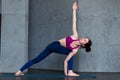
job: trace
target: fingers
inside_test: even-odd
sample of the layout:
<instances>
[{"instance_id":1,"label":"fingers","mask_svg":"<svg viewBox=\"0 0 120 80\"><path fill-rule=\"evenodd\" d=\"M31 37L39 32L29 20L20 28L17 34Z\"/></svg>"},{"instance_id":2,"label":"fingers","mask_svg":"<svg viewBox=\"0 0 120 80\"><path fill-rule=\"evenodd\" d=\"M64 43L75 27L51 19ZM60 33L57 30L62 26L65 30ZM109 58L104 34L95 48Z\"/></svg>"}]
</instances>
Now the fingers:
<instances>
[{"instance_id":1,"label":"fingers","mask_svg":"<svg viewBox=\"0 0 120 80\"><path fill-rule=\"evenodd\" d=\"M77 2L74 2L73 5L77 5Z\"/></svg>"},{"instance_id":2,"label":"fingers","mask_svg":"<svg viewBox=\"0 0 120 80\"><path fill-rule=\"evenodd\" d=\"M74 2L73 5L73 9L76 10L77 8L77 2Z\"/></svg>"}]
</instances>

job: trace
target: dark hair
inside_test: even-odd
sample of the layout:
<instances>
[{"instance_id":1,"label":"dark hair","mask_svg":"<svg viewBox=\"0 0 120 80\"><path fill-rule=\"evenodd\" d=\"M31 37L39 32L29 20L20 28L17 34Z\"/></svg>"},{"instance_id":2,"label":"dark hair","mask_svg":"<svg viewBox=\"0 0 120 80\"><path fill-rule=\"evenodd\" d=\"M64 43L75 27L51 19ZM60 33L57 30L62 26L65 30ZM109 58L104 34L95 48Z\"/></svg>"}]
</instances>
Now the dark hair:
<instances>
[{"instance_id":1,"label":"dark hair","mask_svg":"<svg viewBox=\"0 0 120 80\"><path fill-rule=\"evenodd\" d=\"M89 39L88 43L84 44L85 45L81 47L85 48L86 53L87 52L90 52L91 50L92 41L88 38Z\"/></svg>"}]
</instances>

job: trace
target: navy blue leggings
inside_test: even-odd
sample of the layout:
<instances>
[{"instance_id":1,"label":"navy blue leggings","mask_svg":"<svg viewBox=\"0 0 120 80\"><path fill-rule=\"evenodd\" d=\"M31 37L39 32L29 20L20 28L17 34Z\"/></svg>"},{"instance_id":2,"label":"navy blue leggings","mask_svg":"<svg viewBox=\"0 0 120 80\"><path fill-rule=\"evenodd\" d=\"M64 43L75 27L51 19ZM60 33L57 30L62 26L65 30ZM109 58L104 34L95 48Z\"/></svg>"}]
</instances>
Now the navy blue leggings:
<instances>
[{"instance_id":1,"label":"navy blue leggings","mask_svg":"<svg viewBox=\"0 0 120 80\"><path fill-rule=\"evenodd\" d=\"M32 65L39 62L45 58L46 57L53 52L67 55L72 51L68 49L62 46L61 46L59 41L54 41L56 42L53 42L46 47L43 51L44 52L42 52L35 58L27 62L20 70L23 71L28 68ZM73 66L73 57L71 57L71 58L68 62L68 70L72 70Z\"/></svg>"}]
</instances>

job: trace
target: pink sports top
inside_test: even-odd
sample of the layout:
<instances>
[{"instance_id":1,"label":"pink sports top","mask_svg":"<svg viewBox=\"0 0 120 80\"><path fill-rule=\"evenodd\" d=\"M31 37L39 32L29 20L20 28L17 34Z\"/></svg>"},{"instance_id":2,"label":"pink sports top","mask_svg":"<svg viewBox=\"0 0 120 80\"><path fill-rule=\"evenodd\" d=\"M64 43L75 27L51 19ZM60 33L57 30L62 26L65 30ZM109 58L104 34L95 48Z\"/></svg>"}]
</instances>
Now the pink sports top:
<instances>
[{"instance_id":1,"label":"pink sports top","mask_svg":"<svg viewBox=\"0 0 120 80\"><path fill-rule=\"evenodd\" d=\"M78 41L77 40L73 40L70 36L67 36L66 39L66 49L67 47L70 51L71 50L78 48L79 46L73 48L69 45L74 41Z\"/></svg>"}]
</instances>

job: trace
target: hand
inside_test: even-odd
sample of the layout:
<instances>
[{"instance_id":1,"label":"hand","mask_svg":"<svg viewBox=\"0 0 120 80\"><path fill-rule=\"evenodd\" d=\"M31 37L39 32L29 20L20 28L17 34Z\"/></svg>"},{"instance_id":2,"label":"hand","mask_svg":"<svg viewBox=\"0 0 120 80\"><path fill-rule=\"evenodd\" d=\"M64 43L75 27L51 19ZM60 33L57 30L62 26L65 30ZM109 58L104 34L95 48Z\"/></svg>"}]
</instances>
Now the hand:
<instances>
[{"instance_id":1,"label":"hand","mask_svg":"<svg viewBox=\"0 0 120 80\"><path fill-rule=\"evenodd\" d=\"M67 71L64 72L65 76L69 76L68 75Z\"/></svg>"},{"instance_id":2,"label":"hand","mask_svg":"<svg viewBox=\"0 0 120 80\"><path fill-rule=\"evenodd\" d=\"M72 7L74 11L75 10L77 9L77 2L74 2Z\"/></svg>"}]
</instances>

